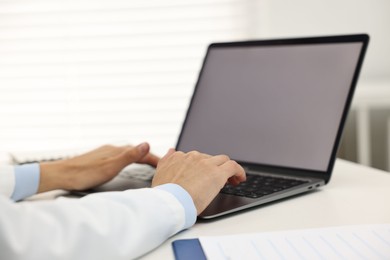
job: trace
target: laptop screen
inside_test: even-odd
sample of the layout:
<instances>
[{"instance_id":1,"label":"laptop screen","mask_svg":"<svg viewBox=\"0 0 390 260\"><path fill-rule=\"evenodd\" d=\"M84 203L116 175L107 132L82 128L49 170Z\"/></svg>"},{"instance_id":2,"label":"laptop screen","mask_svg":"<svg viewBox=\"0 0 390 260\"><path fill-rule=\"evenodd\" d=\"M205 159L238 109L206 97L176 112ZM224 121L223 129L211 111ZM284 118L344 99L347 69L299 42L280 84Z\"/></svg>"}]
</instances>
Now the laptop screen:
<instances>
[{"instance_id":1,"label":"laptop screen","mask_svg":"<svg viewBox=\"0 0 390 260\"><path fill-rule=\"evenodd\" d=\"M328 167L352 82L363 45L360 41L347 43L328 43L279 45L224 46L212 45L208 51L178 144L177 149L185 152L196 150L211 154L226 154L238 161L259 164L325 171Z\"/></svg>"}]
</instances>

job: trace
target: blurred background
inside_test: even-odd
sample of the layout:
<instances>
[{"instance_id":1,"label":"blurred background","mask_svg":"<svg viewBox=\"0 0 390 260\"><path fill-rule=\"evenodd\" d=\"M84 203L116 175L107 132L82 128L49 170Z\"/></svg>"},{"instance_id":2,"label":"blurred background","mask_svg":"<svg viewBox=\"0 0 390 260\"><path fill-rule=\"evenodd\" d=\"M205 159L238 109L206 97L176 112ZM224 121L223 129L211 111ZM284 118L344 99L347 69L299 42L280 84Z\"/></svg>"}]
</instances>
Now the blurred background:
<instances>
[{"instance_id":1,"label":"blurred background","mask_svg":"<svg viewBox=\"0 0 390 260\"><path fill-rule=\"evenodd\" d=\"M368 33L371 39L352 108L339 152L339 157L386 170L390 170L390 47L390 1L384 0L297 0L293 1L271 0L136 0L0 0L0 162L8 161L10 152L13 156L32 160L35 156L48 157L63 156L78 149L86 149L107 143L119 144L149 141L154 152L161 155L175 145L201 65L207 46L211 42L341 34Z\"/></svg>"}]
</instances>

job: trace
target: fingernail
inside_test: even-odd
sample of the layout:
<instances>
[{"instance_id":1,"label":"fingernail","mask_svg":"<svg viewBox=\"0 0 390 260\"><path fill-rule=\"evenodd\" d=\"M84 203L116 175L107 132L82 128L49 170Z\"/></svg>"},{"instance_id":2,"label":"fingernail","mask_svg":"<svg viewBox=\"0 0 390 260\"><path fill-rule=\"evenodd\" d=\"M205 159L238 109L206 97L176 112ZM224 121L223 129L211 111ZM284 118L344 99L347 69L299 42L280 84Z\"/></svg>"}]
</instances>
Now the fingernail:
<instances>
[{"instance_id":1,"label":"fingernail","mask_svg":"<svg viewBox=\"0 0 390 260\"><path fill-rule=\"evenodd\" d=\"M142 143L138 145L137 148L139 151L139 152L143 153L147 152L148 148L149 150L149 145L146 143Z\"/></svg>"}]
</instances>

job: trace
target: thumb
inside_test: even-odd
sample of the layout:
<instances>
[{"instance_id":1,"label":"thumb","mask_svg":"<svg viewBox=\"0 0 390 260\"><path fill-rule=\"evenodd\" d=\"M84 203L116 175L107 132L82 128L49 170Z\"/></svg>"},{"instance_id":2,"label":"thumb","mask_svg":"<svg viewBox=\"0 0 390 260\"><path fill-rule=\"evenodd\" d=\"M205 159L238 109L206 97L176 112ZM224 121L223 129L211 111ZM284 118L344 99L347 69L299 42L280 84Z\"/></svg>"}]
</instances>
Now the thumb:
<instances>
[{"instance_id":1,"label":"thumb","mask_svg":"<svg viewBox=\"0 0 390 260\"><path fill-rule=\"evenodd\" d=\"M135 147L132 147L125 150L120 156L121 167L122 166L124 167L132 163L137 162L148 154L150 148L149 144L145 142L140 144Z\"/></svg>"},{"instance_id":2,"label":"thumb","mask_svg":"<svg viewBox=\"0 0 390 260\"><path fill-rule=\"evenodd\" d=\"M148 154L148 153L150 149L150 147L148 143L144 142L145 143L142 143L135 147L136 152L137 150L137 155L141 158Z\"/></svg>"}]
</instances>

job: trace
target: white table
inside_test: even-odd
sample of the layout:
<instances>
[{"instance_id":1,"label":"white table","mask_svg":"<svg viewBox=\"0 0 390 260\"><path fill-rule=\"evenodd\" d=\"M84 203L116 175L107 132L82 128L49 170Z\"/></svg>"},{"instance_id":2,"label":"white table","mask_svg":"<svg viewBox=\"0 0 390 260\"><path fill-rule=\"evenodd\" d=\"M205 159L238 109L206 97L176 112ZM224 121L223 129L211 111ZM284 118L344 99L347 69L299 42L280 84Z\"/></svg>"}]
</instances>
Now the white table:
<instances>
[{"instance_id":1,"label":"white table","mask_svg":"<svg viewBox=\"0 0 390 260\"><path fill-rule=\"evenodd\" d=\"M336 163L330 183L317 191L279 202L267 205L238 214L207 222L198 222L190 229L173 236L158 248L141 258L142 260L149 259L174 259L171 242L177 239L193 238L210 235L223 235L269 231L299 229L350 225L390 223L390 173L338 159Z\"/></svg>"}]
</instances>

